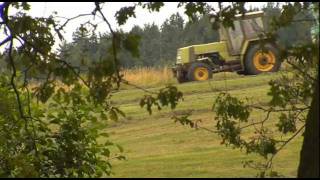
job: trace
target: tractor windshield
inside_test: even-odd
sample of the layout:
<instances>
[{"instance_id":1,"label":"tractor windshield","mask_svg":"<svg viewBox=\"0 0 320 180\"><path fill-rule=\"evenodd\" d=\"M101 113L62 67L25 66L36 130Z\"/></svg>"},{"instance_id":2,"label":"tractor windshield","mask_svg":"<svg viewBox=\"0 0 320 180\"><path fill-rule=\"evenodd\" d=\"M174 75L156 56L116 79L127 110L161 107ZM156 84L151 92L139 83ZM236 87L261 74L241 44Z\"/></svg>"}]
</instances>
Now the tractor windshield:
<instances>
[{"instance_id":1,"label":"tractor windshield","mask_svg":"<svg viewBox=\"0 0 320 180\"><path fill-rule=\"evenodd\" d=\"M219 35L220 41L227 41L228 40L226 32L226 30L223 26L219 28Z\"/></svg>"},{"instance_id":2,"label":"tractor windshield","mask_svg":"<svg viewBox=\"0 0 320 180\"><path fill-rule=\"evenodd\" d=\"M264 30L262 17L256 17L258 18L248 19L242 20L243 25L246 38L248 39L257 38L259 34L263 32L263 30Z\"/></svg>"}]
</instances>

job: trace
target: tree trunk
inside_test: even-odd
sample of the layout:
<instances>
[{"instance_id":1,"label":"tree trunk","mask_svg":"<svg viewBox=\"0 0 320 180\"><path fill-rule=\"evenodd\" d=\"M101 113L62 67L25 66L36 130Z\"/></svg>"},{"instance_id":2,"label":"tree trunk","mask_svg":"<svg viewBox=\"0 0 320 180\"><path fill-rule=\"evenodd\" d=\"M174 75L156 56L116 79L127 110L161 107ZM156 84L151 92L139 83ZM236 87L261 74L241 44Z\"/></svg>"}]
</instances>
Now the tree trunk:
<instances>
[{"instance_id":1,"label":"tree trunk","mask_svg":"<svg viewBox=\"0 0 320 180\"><path fill-rule=\"evenodd\" d=\"M315 89L315 90L313 98L310 109L307 116L305 131L304 135L304 139L302 147L300 154L300 162L298 170L298 178L318 178L319 176L319 76L318 74Z\"/></svg>"}]
</instances>

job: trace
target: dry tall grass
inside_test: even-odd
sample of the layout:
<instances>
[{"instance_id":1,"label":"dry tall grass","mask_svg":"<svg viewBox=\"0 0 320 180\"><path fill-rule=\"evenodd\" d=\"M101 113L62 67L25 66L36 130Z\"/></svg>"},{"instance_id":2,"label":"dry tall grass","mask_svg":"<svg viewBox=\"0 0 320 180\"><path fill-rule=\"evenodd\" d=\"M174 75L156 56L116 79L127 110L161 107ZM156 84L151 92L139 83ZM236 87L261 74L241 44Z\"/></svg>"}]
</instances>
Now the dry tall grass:
<instances>
[{"instance_id":1,"label":"dry tall grass","mask_svg":"<svg viewBox=\"0 0 320 180\"><path fill-rule=\"evenodd\" d=\"M170 83L175 83L176 81L174 77L173 79L173 74L170 68L171 67L154 68L156 67L142 67L140 68L127 69L120 71L122 72L120 73L124 75L124 79L128 81L133 84L145 87L149 87L159 85L164 85Z\"/></svg>"}]
</instances>

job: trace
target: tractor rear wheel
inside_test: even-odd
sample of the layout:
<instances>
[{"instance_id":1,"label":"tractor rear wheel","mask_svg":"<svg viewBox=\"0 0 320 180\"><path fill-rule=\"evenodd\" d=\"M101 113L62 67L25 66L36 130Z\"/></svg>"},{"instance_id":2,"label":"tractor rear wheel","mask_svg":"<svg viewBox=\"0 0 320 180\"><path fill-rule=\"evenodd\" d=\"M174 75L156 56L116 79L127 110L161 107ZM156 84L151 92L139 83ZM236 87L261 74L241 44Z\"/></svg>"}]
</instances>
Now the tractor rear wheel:
<instances>
[{"instance_id":1,"label":"tractor rear wheel","mask_svg":"<svg viewBox=\"0 0 320 180\"><path fill-rule=\"evenodd\" d=\"M245 70L246 74L256 75L265 72L275 72L279 70L281 64L279 56L279 52L274 46L270 44L267 44L263 47L265 47L265 51L262 51L259 44L256 44L249 49L244 62L245 66Z\"/></svg>"},{"instance_id":2,"label":"tractor rear wheel","mask_svg":"<svg viewBox=\"0 0 320 180\"><path fill-rule=\"evenodd\" d=\"M188 70L187 76L189 81L204 81L212 78L212 70L210 66L204 63L197 62L192 64L191 65Z\"/></svg>"}]
</instances>

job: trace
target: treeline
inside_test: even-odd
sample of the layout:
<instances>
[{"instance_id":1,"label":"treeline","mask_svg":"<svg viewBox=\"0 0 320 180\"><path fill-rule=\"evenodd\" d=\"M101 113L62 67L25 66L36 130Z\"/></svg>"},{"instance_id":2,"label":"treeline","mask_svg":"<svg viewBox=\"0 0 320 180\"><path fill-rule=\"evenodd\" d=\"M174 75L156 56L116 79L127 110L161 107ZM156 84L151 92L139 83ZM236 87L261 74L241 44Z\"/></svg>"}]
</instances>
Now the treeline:
<instances>
[{"instance_id":1,"label":"treeline","mask_svg":"<svg viewBox=\"0 0 320 180\"><path fill-rule=\"evenodd\" d=\"M207 16L198 19L193 22L185 22L180 14L177 13L172 15L159 27L155 24L146 24L142 27L134 26L128 34L134 34L139 36L139 58L133 57L129 52L124 50L120 51L118 55L121 66L127 68L138 66L162 66L171 64L175 62L176 54L177 49L181 47L196 44L207 43L217 41L219 40L219 35L217 31L212 29L209 19ZM63 43L60 47L60 51L62 52L62 56L75 65L81 64L81 60L90 59L93 61L97 61L105 56L112 41L110 34L106 33L98 36L94 33L89 33L85 28L78 28L76 32L73 35L73 43Z\"/></svg>"}]
</instances>

